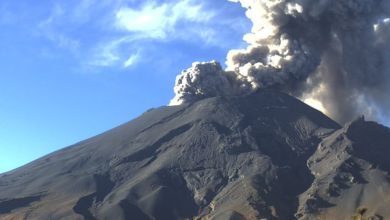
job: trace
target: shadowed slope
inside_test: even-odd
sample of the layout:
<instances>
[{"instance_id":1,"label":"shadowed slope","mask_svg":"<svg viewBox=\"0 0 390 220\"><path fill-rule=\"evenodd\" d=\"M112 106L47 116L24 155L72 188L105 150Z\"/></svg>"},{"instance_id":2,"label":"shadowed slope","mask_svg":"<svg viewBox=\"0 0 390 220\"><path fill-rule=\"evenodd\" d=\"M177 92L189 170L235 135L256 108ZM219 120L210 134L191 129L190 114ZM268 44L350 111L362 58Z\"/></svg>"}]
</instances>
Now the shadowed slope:
<instances>
[{"instance_id":1,"label":"shadowed slope","mask_svg":"<svg viewBox=\"0 0 390 220\"><path fill-rule=\"evenodd\" d=\"M134 120L100 135L53 153L16 170L0 175L0 202L20 198L28 198L44 192L38 200L19 206L12 207L0 213L0 219L16 218L43 219L151 219L167 220L199 218L206 219L295 219L294 214L301 209L298 196L309 189L315 181L311 171L307 166L307 160L312 157L322 139L333 133L341 127L321 113L313 109L294 98L281 93L264 90L245 97L219 97L202 100L188 105L163 107L151 110Z\"/></svg>"}]
</instances>

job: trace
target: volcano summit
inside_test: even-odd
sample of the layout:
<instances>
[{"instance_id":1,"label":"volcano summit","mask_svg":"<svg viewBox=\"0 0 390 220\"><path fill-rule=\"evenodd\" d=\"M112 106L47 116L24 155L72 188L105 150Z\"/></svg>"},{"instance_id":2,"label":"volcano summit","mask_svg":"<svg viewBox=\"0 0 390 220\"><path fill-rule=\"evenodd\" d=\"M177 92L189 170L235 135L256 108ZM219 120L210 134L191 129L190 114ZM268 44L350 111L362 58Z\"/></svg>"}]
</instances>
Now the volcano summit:
<instances>
[{"instance_id":1,"label":"volcano summit","mask_svg":"<svg viewBox=\"0 0 390 220\"><path fill-rule=\"evenodd\" d=\"M147 220L203 219L224 220L281 219L348 219L365 216L374 219L390 219L390 189L389 180L390 164L388 158L390 154L390 129L373 122L368 122L360 118L342 127L318 111L308 106L295 98L279 92L267 90L261 90L243 97L217 97L204 99L193 103L152 109L132 121L99 135L53 153L15 170L0 175L0 219L124 219Z\"/></svg>"}]
</instances>

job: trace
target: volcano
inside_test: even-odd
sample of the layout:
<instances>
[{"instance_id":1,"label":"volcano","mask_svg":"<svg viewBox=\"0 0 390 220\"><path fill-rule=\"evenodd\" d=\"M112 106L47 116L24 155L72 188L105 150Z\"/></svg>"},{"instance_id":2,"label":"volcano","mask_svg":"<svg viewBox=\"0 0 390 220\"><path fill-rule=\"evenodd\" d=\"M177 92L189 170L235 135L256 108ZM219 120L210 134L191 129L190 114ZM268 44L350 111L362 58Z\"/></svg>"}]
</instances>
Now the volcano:
<instances>
[{"instance_id":1,"label":"volcano","mask_svg":"<svg viewBox=\"0 0 390 220\"><path fill-rule=\"evenodd\" d=\"M343 127L316 110L289 95L269 90L261 90L251 95L207 98L193 103L176 106L166 106L149 110L139 117L116 128L43 157L15 170L0 175L0 219L80 219L91 220L98 219L165 220L187 219L238 220L271 219L390 219L390 159L390 129L374 122L368 122L361 117Z\"/></svg>"}]
</instances>

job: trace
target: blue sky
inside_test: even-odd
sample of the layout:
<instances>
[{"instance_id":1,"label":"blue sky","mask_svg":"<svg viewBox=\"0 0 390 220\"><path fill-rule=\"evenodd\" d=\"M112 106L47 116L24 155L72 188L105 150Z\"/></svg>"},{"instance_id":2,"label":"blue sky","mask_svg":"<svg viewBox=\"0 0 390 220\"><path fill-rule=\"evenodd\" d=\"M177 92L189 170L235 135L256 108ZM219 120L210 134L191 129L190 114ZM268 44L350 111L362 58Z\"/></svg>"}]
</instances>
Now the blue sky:
<instances>
[{"instance_id":1,"label":"blue sky","mask_svg":"<svg viewBox=\"0 0 390 220\"><path fill-rule=\"evenodd\" d=\"M17 167L51 152L100 133L132 119L151 107L166 105L173 96L173 86L176 75L191 65L192 61L206 61L215 59L224 62L228 49L246 47L241 36L250 29L250 24L239 4L229 2L225 0L184 0L180 1L146 0L142 1L128 0L61 0L53 1L5 0L0 3L0 173Z\"/></svg>"}]
</instances>

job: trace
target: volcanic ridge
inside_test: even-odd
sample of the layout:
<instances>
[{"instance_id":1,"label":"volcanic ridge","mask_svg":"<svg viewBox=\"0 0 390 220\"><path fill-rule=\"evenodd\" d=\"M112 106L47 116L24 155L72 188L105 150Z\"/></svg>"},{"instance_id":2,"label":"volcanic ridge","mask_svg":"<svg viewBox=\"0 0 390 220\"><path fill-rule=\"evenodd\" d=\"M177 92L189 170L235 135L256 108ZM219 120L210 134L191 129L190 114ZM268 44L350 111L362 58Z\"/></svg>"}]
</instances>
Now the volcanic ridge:
<instances>
[{"instance_id":1,"label":"volcanic ridge","mask_svg":"<svg viewBox=\"0 0 390 220\"><path fill-rule=\"evenodd\" d=\"M390 219L390 174L390 129L374 122L365 121L363 116L342 127L326 116L295 98L280 92L263 89L249 95L237 97L231 96L209 98L176 106L166 106L150 110L132 121L99 135L48 155L22 167L0 175L0 219L83 219L87 220L102 219L169 220L184 219L214 220L295 219L303 220L318 219Z\"/></svg>"}]
</instances>

